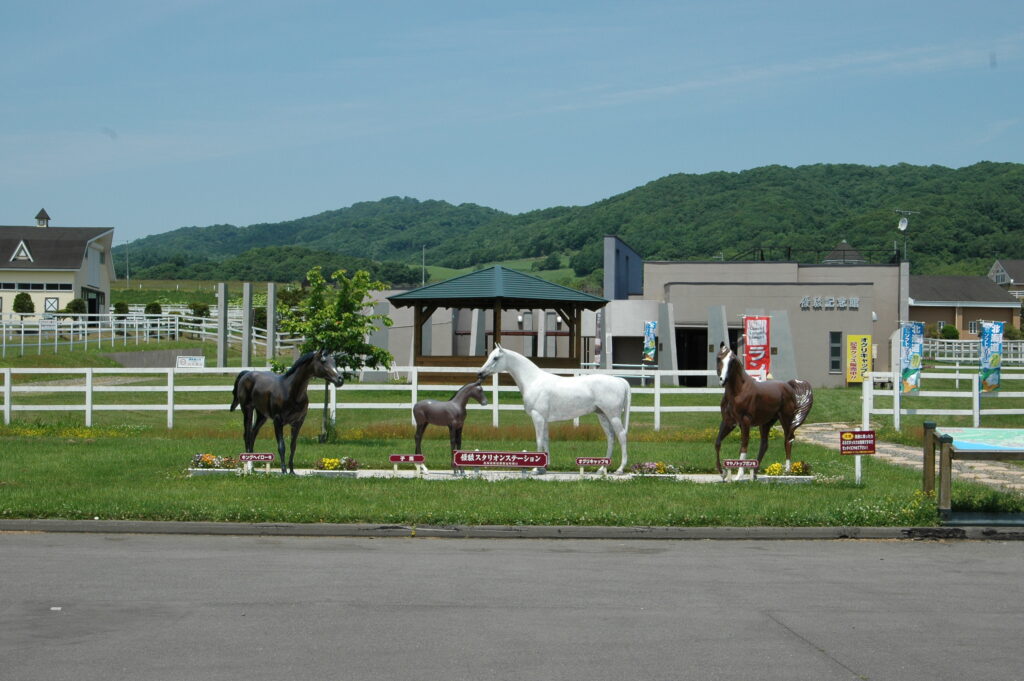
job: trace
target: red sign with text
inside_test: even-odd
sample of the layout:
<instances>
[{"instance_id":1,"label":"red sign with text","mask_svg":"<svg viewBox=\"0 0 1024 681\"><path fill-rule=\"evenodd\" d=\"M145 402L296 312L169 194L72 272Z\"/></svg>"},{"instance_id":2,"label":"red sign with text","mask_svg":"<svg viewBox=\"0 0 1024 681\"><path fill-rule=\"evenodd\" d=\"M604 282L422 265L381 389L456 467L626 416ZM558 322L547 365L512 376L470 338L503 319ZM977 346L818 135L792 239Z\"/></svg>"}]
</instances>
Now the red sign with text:
<instances>
[{"instance_id":1,"label":"red sign with text","mask_svg":"<svg viewBox=\"0 0 1024 681\"><path fill-rule=\"evenodd\" d=\"M239 455L239 461L244 462L273 462L275 459L275 455L271 453L243 453Z\"/></svg>"},{"instance_id":2,"label":"red sign with text","mask_svg":"<svg viewBox=\"0 0 1024 681\"><path fill-rule=\"evenodd\" d=\"M496 451L473 451L455 450L454 455L454 465L460 467L546 467L548 463L548 452L518 452Z\"/></svg>"},{"instance_id":3,"label":"red sign with text","mask_svg":"<svg viewBox=\"0 0 1024 681\"><path fill-rule=\"evenodd\" d=\"M770 317L764 316L746 316L744 320L745 343L744 348L744 367L747 373L759 381L766 381L770 368L771 359L770 352Z\"/></svg>"},{"instance_id":4,"label":"red sign with text","mask_svg":"<svg viewBox=\"0 0 1024 681\"><path fill-rule=\"evenodd\" d=\"M847 455L868 455L875 454L875 431L870 430L866 431L842 431L840 434L840 454Z\"/></svg>"},{"instance_id":5,"label":"red sign with text","mask_svg":"<svg viewBox=\"0 0 1024 681\"><path fill-rule=\"evenodd\" d=\"M389 459L391 463L423 463L425 460L425 455L419 454L414 454L410 455L390 455Z\"/></svg>"}]
</instances>

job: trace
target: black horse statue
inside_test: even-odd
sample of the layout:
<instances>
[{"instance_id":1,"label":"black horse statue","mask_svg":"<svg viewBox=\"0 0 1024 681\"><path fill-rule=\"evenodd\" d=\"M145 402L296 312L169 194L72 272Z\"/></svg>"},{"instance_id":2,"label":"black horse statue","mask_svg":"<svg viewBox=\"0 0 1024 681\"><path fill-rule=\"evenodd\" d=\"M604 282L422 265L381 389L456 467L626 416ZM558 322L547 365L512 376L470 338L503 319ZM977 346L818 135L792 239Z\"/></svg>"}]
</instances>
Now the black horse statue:
<instances>
[{"instance_id":1,"label":"black horse statue","mask_svg":"<svg viewBox=\"0 0 1024 681\"><path fill-rule=\"evenodd\" d=\"M421 440L427 425L439 425L449 427L451 451L461 448L461 437L466 416L468 399L472 397L482 405L486 406L488 402L479 380L461 387L449 401L444 402L427 399L419 401L413 406L413 413L416 424L415 443L415 454L421 454Z\"/></svg>"},{"instance_id":2,"label":"black horse statue","mask_svg":"<svg viewBox=\"0 0 1024 681\"><path fill-rule=\"evenodd\" d=\"M324 350L302 354L284 374L280 375L266 371L242 371L235 378L231 410L241 406L243 416L245 452L253 453L256 437L261 427L270 418L273 422L282 472L295 474L293 463L297 438L307 413L309 402L307 392L308 383L314 377L326 379L338 387L343 386L344 378L337 370L334 355ZM291 444L287 470L285 464L284 428L287 424L291 426Z\"/></svg>"},{"instance_id":3,"label":"black horse statue","mask_svg":"<svg viewBox=\"0 0 1024 681\"><path fill-rule=\"evenodd\" d=\"M785 470L790 471L792 445L796 428L804 422L813 404L813 393L809 382L797 379L788 381L770 380L759 382L753 379L745 370L741 361L726 344L722 343L717 358L717 370L720 381L725 390L721 404L722 421L715 444L717 470L725 480L727 474L722 469L720 455L721 443L738 425L741 431L740 458L746 459L751 426L760 427L761 441L757 457L758 469L768 446L768 438L771 427L778 421L783 428L786 459ZM735 476L738 480L743 474L742 469ZM756 468L752 474L756 479Z\"/></svg>"}]
</instances>

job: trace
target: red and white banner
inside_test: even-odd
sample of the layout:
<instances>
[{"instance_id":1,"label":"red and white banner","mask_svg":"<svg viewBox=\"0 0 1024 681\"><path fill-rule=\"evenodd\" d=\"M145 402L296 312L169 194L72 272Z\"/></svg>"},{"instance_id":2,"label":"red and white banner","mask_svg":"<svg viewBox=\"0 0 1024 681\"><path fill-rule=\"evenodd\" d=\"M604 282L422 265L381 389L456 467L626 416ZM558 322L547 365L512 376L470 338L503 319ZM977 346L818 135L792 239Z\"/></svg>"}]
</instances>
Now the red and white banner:
<instances>
[{"instance_id":1,"label":"red and white banner","mask_svg":"<svg viewBox=\"0 0 1024 681\"><path fill-rule=\"evenodd\" d=\"M770 317L764 316L745 316L744 321L744 334L745 338L744 365L747 373L759 381L765 381L770 371Z\"/></svg>"}]
</instances>

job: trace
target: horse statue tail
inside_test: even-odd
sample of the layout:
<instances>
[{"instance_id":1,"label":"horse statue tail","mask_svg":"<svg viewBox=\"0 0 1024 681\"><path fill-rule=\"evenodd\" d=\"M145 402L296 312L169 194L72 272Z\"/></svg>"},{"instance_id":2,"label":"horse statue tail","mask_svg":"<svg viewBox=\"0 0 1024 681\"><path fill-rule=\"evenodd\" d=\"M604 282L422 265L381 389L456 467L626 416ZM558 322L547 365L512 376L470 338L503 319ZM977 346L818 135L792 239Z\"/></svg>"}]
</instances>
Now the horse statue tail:
<instances>
[{"instance_id":1,"label":"horse statue tail","mask_svg":"<svg viewBox=\"0 0 1024 681\"><path fill-rule=\"evenodd\" d=\"M239 385L242 378L245 375L250 372L246 371L241 371L236 377L233 387L232 393L233 397L230 408L230 411L234 411L236 407L240 405L239 392Z\"/></svg>"},{"instance_id":2,"label":"horse statue tail","mask_svg":"<svg viewBox=\"0 0 1024 681\"><path fill-rule=\"evenodd\" d=\"M813 392L810 384L806 381L798 379L787 381L794 391L796 406L792 427L794 429L801 425L805 420L809 413L813 404Z\"/></svg>"}]
</instances>

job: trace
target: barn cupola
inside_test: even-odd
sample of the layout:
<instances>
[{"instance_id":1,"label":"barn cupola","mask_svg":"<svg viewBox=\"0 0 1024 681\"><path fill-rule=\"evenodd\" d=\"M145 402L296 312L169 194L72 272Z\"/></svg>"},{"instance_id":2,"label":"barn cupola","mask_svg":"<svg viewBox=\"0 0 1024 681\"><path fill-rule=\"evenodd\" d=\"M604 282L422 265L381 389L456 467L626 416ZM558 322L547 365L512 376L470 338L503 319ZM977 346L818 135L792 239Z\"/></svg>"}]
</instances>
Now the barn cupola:
<instances>
[{"instance_id":1,"label":"barn cupola","mask_svg":"<svg viewBox=\"0 0 1024 681\"><path fill-rule=\"evenodd\" d=\"M49 226L50 217L45 210L46 209L41 209L34 219L36 219L37 227L42 227L44 228Z\"/></svg>"}]
</instances>

